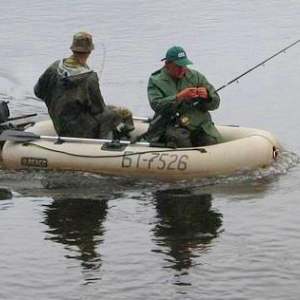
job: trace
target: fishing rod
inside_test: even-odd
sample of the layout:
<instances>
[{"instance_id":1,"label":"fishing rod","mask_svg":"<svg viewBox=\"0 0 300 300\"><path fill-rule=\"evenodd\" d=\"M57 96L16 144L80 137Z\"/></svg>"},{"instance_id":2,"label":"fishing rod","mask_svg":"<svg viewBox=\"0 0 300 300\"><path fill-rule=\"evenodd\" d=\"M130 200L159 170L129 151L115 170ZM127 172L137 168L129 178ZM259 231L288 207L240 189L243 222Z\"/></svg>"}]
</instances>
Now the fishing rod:
<instances>
[{"instance_id":1,"label":"fishing rod","mask_svg":"<svg viewBox=\"0 0 300 300\"><path fill-rule=\"evenodd\" d=\"M260 66L265 64L268 61L272 59L281 53L285 52L288 49L292 47L298 43L300 42L300 40L297 40L297 41L291 44L273 55L260 63L251 68L242 74L233 79L216 90L216 92L220 91L222 89L235 82L242 77L251 72Z\"/></svg>"},{"instance_id":2,"label":"fishing rod","mask_svg":"<svg viewBox=\"0 0 300 300\"><path fill-rule=\"evenodd\" d=\"M233 83L237 81L241 78L267 62L275 57L280 54L284 52L295 45L300 42L300 39L293 43L276 53L270 57L261 62L248 70L230 81L222 86L215 90L215 92L217 92L223 89ZM103 53L104 51L102 65L100 72L99 70L99 79L100 79L103 72L106 56L106 48L104 44L105 43L102 43ZM142 117L138 117L134 116L133 118L137 120L140 120L145 122L149 122L153 119L152 118ZM41 99L36 99L39 100Z\"/></svg>"},{"instance_id":3,"label":"fishing rod","mask_svg":"<svg viewBox=\"0 0 300 300\"><path fill-rule=\"evenodd\" d=\"M293 43L276 53L270 57L261 62L248 70L230 81L222 86L215 90L215 92L217 92L228 86L233 83L237 81L241 78L267 62L275 57L280 54L284 52L295 45L300 42L300 39ZM101 69L99 72L99 78L101 77L104 67L106 56L106 49L104 43L101 44L104 51L102 65ZM149 120L149 118L139 118L142 119L144 121ZM135 117L135 119L140 119L137 117Z\"/></svg>"},{"instance_id":4,"label":"fishing rod","mask_svg":"<svg viewBox=\"0 0 300 300\"><path fill-rule=\"evenodd\" d=\"M230 81L222 86L215 90L215 92L217 92L223 89L233 83L237 81L241 78L254 70L260 66L264 64L278 55L284 52L295 45L300 42L300 39L286 47L258 64L248 70ZM134 116L133 119L135 120L139 120L145 122L151 122L152 118L142 117L138 117ZM196 105L199 103L195 102L194 105Z\"/></svg>"}]
</instances>

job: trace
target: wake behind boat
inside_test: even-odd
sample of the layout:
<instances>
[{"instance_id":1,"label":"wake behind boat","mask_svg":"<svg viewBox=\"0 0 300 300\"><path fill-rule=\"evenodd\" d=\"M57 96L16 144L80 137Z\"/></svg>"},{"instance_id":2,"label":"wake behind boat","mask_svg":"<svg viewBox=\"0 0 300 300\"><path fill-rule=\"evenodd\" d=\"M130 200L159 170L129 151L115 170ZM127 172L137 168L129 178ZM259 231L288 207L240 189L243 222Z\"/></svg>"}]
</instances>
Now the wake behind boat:
<instances>
[{"instance_id":1,"label":"wake behind boat","mask_svg":"<svg viewBox=\"0 0 300 300\"><path fill-rule=\"evenodd\" d=\"M225 141L220 144L201 147L170 149L143 142L131 143L138 136L147 130L149 123L140 118L135 118L135 129L130 135L130 140L117 142L105 140L63 137L57 137L51 119L38 122L24 131L4 131L1 135L1 139L6 141L2 150L2 156L4 167L11 169L39 169L85 171L96 173L121 176L127 176L171 181L178 180L194 179L222 175L229 175L241 171L253 170L269 166L274 162L281 148L280 144L274 135L269 132L259 129L235 126L217 126Z\"/></svg>"}]
</instances>

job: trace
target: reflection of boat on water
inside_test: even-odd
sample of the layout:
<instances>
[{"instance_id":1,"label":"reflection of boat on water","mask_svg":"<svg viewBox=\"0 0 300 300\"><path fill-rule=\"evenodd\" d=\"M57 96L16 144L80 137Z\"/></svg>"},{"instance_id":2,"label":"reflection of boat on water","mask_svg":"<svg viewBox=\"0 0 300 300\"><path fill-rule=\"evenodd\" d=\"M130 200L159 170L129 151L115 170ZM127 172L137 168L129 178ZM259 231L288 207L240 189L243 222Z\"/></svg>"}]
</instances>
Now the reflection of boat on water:
<instances>
[{"instance_id":1,"label":"reflection of boat on water","mask_svg":"<svg viewBox=\"0 0 300 300\"><path fill-rule=\"evenodd\" d=\"M155 242L159 248L155 251L168 255L167 262L167 266L179 271L190 267L194 264L193 260L203 252L207 250L212 240L218 236L220 228L222 224L222 214L211 208L212 195L208 194L193 194L184 189L178 190L174 190L159 191L154 194L158 221L154 229Z\"/></svg>"},{"instance_id":2,"label":"reflection of boat on water","mask_svg":"<svg viewBox=\"0 0 300 300\"><path fill-rule=\"evenodd\" d=\"M3 163L7 168L16 169L72 170L77 171L87 171L95 173L165 180L179 180L200 178L231 174L243 170L252 170L262 167L270 166L274 162L280 148L279 142L271 133L258 129L235 126L217 126L226 141L224 143L202 147L172 149L142 142L133 143L129 140L125 141L113 142L106 140L63 137L58 137L55 132L51 120L46 120L37 123L23 132L5 131L1 134L1 139L6 141L2 150ZM148 129L148 123L135 119L135 131L130 133L133 140Z\"/></svg>"},{"instance_id":3,"label":"reflection of boat on water","mask_svg":"<svg viewBox=\"0 0 300 300\"><path fill-rule=\"evenodd\" d=\"M209 249L212 240L218 237L222 223L222 215L211 207L212 196L209 194L192 194L187 190L177 190L167 190L154 192L154 207L151 205L156 215L156 221L152 230L154 247L153 252L162 253L167 256L165 267L180 271L185 270L193 266L198 256L200 256ZM44 219L43 223L47 226L45 239L63 245L68 252L65 258L80 261L83 270L98 270L102 265L101 250L101 245L104 241L105 230L104 223L109 210L108 206L108 202L110 198L103 196L102 200L98 199L60 198L55 199L44 208ZM137 246L140 240L136 240ZM114 234L118 236L118 231Z\"/></svg>"},{"instance_id":4,"label":"reflection of boat on water","mask_svg":"<svg viewBox=\"0 0 300 300\"><path fill-rule=\"evenodd\" d=\"M97 246L103 242L102 238L104 231L102 224L106 217L107 205L107 200L102 200L102 201L90 199L74 199L66 198L64 199L54 200L51 204L46 206L44 212L45 216L45 220L43 223L49 227L46 239L62 244L71 252L67 257L81 261L82 266L86 269L96 269L100 268L102 264L100 254L96 251Z\"/></svg>"}]
</instances>

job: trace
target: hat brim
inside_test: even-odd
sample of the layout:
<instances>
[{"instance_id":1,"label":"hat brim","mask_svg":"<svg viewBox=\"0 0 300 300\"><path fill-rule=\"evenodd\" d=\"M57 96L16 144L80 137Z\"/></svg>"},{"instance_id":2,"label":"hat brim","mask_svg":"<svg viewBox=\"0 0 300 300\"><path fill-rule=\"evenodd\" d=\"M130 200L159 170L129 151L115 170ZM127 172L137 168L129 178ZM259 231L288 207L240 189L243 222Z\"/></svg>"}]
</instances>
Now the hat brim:
<instances>
[{"instance_id":1,"label":"hat brim","mask_svg":"<svg viewBox=\"0 0 300 300\"><path fill-rule=\"evenodd\" d=\"M193 64L188 58L184 57L185 58L181 58L173 61L173 63L174 63L178 66L182 67Z\"/></svg>"}]
</instances>

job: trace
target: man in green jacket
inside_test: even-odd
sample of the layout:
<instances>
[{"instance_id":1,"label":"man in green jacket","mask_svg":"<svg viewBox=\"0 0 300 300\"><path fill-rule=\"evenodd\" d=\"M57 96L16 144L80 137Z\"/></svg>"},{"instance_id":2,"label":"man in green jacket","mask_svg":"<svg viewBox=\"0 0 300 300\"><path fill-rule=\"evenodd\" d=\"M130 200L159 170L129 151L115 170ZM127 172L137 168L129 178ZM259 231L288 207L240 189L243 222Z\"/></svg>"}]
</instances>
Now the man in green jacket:
<instances>
[{"instance_id":1,"label":"man in green jacket","mask_svg":"<svg viewBox=\"0 0 300 300\"><path fill-rule=\"evenodd\" d=\"M159 70L151 74L148 84L148 96L151 108L155 111L154 117L145 136L150 142L161 142L165 143L167 147L188 147L209 145L222 142L222 136L214 125L209 111L217 109L220 103L220 99L215 89L202 74L187 67L192 63L188 58L183 48L179 46L173 46L168 50L164 59L165 65Z\"/></svg>"},{"instance_id":2,"label":"man in green jacket","mask_svg":"<svg viewBox=\"0 0 300 300\"><path fill-rule=\"evenodd\" d=\"M70 48L73 53L70 57L53 62L40 77L34 88L34 92L36 96L45 101L56 131L58 135L65 136L91 138L98 138L105 137L113 132L120 132L124 126L122 118L115 110L107 107L100 90L98 77L96 72L90 69L87 64L87 60L94 49L94 45L90 34L86 32L78 32L73 37L73 41Z\"/></svg>"}]
</instances>

